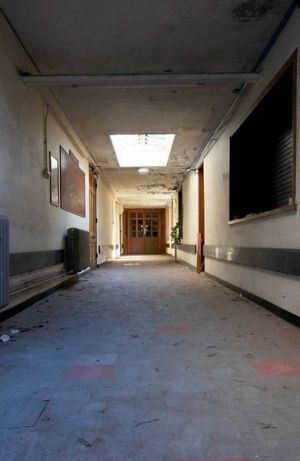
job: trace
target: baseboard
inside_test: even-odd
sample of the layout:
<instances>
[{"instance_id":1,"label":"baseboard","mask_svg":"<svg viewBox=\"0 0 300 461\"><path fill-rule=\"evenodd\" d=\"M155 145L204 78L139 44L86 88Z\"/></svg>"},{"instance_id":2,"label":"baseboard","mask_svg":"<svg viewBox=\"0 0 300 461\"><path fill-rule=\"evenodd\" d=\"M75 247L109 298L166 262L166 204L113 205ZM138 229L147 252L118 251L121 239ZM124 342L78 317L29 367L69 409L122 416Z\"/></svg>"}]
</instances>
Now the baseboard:
<instances>
[{"instance_id":1,"label":"baseboard","mask_svg":"<svg viewBox=\"0 0 300 461\"><path fill-rule=\"evenodd\" d=\"M300 317L294 314L289 312L284 309L249 292L226 281L206 272L205 271L206 276L215 281L235 292L242 295L246 298L255 303L261 306L287 321L296 326L300 328Z\"/></svg>"},{"instance_id":2,"label":"baseboard","mask_svg":"<svg viewBox=\"0 0 300 461\"><path fill-rule=\"evenodd\" d=\"M179 264L186 265L187 267L193 271L196 271L197 268L194 266L181 259L177 257L177 261Z\"/></svg>"},{"instance_id":3,"label":"baseboard","mask_svg":"<svg viewBox=\"0 0 300 461\"><path fill-rule=\"evenodd\" d=\"M9 304L0 310L0 323L15 315L24 310L28 307L53 293L63 286L71 285L77 282L79 278L89 272L89 268L77 274L71 275L64 274L60 277L46 282L38 287L34 287L29 289L21 295L17 295L11 298Z\"/></svg>"}]
</instances>

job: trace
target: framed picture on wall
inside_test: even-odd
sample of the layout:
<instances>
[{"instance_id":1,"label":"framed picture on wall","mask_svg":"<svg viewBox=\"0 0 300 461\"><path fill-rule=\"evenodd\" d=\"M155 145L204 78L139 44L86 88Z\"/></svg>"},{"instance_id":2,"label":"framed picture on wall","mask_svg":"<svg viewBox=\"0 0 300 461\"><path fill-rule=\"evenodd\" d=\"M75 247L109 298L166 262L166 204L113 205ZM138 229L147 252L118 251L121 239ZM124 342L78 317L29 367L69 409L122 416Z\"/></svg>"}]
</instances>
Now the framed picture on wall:
<instances>
[{"instance_id":1,"label":"framed picture on wall","mask_svg":"<svg viewBox=\"0 0 300 461\"><path fill-rule=\"evenodd\" d=\"M59 205L59 166L57 158L51 153L49 155L50 177L50 203L53 205L58 207Z\"/></svg>"},{"instance_id":2,"label":"framed picture on wall","mask_svg":"<svg viewBox=\"0 0 300 461\"><path fill-rule=\"evenodd\" d=\"M74 154L70 151L68 152L60 145L60 205L62 209L85 218L86 213L85 206L85 172L80 169L78 160Z\"/></svg>"}]
</instances>

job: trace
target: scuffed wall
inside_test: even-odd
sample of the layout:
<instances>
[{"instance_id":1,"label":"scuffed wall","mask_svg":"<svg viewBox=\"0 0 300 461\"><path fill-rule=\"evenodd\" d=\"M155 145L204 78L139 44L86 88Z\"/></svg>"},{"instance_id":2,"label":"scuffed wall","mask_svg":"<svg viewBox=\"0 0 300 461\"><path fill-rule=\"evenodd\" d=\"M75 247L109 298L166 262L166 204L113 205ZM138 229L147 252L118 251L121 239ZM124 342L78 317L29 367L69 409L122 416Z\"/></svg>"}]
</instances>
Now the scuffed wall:
<instances>
[{"instance_id":1,"label":"scuffed wall","mask_svg":"<svg viewBox=\"0 0 300 461\"><path fill-rule=\"evenodd\" d=\"M251 87L241 100L239 107L222 135L205 159L204 163L205 185L205 229L207 245L222 245L242 247L256 247L300 249L300 213L294 211L253 220L246 222L230 225L229 220L229 138L245 118L261 94L295 50L300 44L299 34L300 20L299 12L297 10L264 63L259 82ZM260 297L295 314L300 314L300 297L299 277L292 277L269 271L256 269L206 258L205 268L207 272ZM300 151L298 141L297 145L296 178L296 201L299 205L300 193ZM297 91L297 115L300 109L299 98L299 73L298 71ZM298 116L296 128L299 141L300 120ZM255 187L255 178L253 178L253 187Z\"/></svg>"},{"instance_id":2,"label":"scuffed wall","mask_svg":"<svg viewBox=\"0 0 300 461\"><path fill-rule=\"evenodd\" d=\"M120 233L119 216L122 212L122 208L117 202L113 192L103 180L104 179L98 178L97 197L97 212L98 218L97 235L98 257L98 263L100 264L120 256Z\"/></svg>"},{"instance_id":3,"label":"scuffed wall","mask_svg":"<svg viewBox=\"0 0 300 461\"><path fill-rule=\"evenodd\" d=\"M166 215L168 215L168 225L166 225L166 243L168 243L167 247L166 248L166 253L170 255L174 256L174 249L172 249L172 247L171 236L170 236L172 228L177 223L178 219L178 200L177 193L172 199L166 209Z\"/></svg>"},{"instance_id":4,"label":"scuffed wall","mask_svg":"<svg viewBox=\"0 0 300 461\"><path fill-rule=\"evenodd\" d=\"M196 267L197 263L197 255L192 253L196 243L198 230L198 177L197 172L191 171L185 179L182 186L183 190L183 237L181 243L188 246L185 251L178 249L178 259L179 259L191 265Z\"/></svg>"},{"instance_id":5,"label":"scuffed wall","mask_svg":"<svg viewBox=\"0 0 300 461\"><path fill-rule=\"evenodd\" d=\"M64 249L64 237L69 227L77 227L88 230L88 160L82 157L75 146L50 114L48 118L48 149L58 155L60 144L68 151L70 148L78 159L80 167L86 174L86 217L82 218L61 209L50 204L50 187L49 180L44 177L42 173L45 167L44 160L43 118L45 111L45 104L38 90L26 88L21 82L16 69L16 65L7 54L11 48L5 48L5 53L0 44L0 59L1 63L0 84L0 200L0 213L8 217L10 222L10 252L13 253Z\"/></svg>"}]
</instances>

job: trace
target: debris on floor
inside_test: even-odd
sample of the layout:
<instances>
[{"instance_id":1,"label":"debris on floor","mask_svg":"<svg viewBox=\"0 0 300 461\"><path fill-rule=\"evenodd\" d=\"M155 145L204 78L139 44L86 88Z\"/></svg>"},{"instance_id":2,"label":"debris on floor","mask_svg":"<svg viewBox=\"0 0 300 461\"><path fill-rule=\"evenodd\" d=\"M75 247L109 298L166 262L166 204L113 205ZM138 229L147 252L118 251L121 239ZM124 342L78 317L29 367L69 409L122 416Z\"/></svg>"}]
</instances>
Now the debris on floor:
<instances>
[{"instance_id":1,"label":"debris on floor","mask_svg":"<svg viewBox=\"0 0 300 461\"><path fill-rule=\"evenodd\" d=\"M10 340L10 336L9 336L5 334L0 337L0 341L2 341L4 343L8 342Z\"/></svg>"},{"instance_id":2,"label":"debris on floor","mask_svg":"<svg viewBox=\"0 0 300 461\"><path fill-rule=\"evenodd\" d=\"M69 289L60 290L1 324L0 349L1 388L0 407L0 460L11 461L188 461L299 461L300 445L299 431L300 347L299 330L294 326L228 290L191 270L187 270L167 257L160 256L157 260L125 259L132 264L139 262L139 268L125 266L122 258L97 269Z\"/></svg>"}]
</instances>

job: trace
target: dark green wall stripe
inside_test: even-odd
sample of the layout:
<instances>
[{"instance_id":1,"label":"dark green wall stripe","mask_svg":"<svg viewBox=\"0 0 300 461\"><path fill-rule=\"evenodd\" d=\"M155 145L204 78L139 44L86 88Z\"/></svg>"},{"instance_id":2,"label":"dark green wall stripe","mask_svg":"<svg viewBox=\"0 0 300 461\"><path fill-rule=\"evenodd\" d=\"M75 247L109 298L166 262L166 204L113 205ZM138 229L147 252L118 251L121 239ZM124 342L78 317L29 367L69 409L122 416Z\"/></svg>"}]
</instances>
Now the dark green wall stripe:
<instances>
[{"instance_id":1,"label":"dark green wall stripe","mask_svg":"<svg viewBox=\"0 0 300 461\"><path fill-rule=\"evenodd\" d=\"M107 245L100 245L104 248L108 248L112 250L117 249L115 250L119 249L119 245L118 244L112 245L114 244L111 244Z\"/></svg>"},{"instance_id":2,"label":"dark green wall stripe","mask_svg":"<svg viewBox=\"0 0 300 461\"><path fill-rule=\"evenodd\" d=\"M181 243L183 244L178 244L177 247L178 250L192 254L196 254L196 245L192 244L187 244ZM174 250L174 244L172 244L166 243L166 248L173 248Z\"/></svg>"},{"instance_id":3,"label":"dark green wall stripe","mask_svg":"<svg viewBox=\"0 0 300 461\"><path fill-rule=\"evenodd\" d=\"M246 265L251 267L273 271L300 277L300 250L296 249L255 248L222 246L204 245L204 255L207 257L237 264Z\"/></svg>"},{"instance_id":4,"label":"dark green wall stripe","mask_svg":"<svg viewBox=\"0 0 300 461\"><path fill-rule=\"evenodd\" d=\"M300 327L300 317L294 314L289 312L282 308L253 294L234 285L226 281L206 272L207 276L212 279L224 286L239 294L241 294L246 298L259 305L265 308L288 321L298 327Z\"/></svg>"},{"instance_id":5,"label":"dark green wall stripe","mask_svg":"<svg viewBox=\"0 0 300 461\"><path fill-rule=\"evenodd\" d=\"M64 254L64 250L54 250L50 251L32 252L10 254L10 274L11 276L45 268L50 266L59 264L64 263L65 258Z\"/></svg>"},{"instance_id":6,"label":"dark green wall stripe","mask_svg":"<svg viewBox=\"0 0 300 461\"><path fill-rule=\"evenodd\" d=\"M196 245L192 244L186 244L182 243L178 245L177 244L177 249L184 252L192 254L196 254Z\"/></svg>"}]
</instances>

